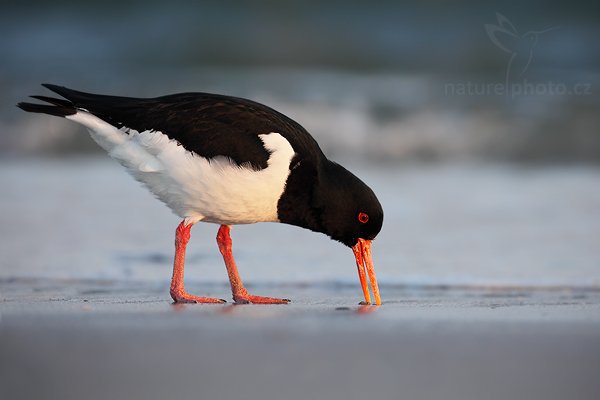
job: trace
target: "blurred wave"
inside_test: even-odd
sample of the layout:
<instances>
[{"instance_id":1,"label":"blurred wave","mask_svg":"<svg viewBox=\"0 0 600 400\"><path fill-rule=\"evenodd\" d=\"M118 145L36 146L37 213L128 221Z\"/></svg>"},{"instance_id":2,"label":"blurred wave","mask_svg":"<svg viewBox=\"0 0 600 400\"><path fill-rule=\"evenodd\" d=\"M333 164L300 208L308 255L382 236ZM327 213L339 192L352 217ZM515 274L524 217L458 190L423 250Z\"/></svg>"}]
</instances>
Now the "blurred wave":
<instances>
[{"instance_id":1,"label":"blurred wave","mask_svg":"<svg viewBox=\"0 0 600 400\"><path fill-rule=\"evenodd\" d=\"M600 94L599 6L582 0L548 7L540 3L504 3L501 9L492 1L446 3L430 0L410 5L389 1L371 2L274 2L233 3L212 1L194 2L151 2L129 1L81 2L64 0L50 3L41 1L6 5L0 18L0 49L4 55L0 68L0 156L41 155L99 151L80 127L52 118L25 114L13 106L28 95L44 92L39 83L47 81L93 92L146 97L182 91L209 91L247 97L277 108L304 125L322 145L327 154L337 158L364 158L375 161L507 160L511 161L600 162ZM500 11L516 30L514 49L531 56L526 75L515 82L504 81L509 57L486 33L485 24L495 24ZM525 40L525 32L553 27L532 46Z\"/></svg>"}]
</instances>

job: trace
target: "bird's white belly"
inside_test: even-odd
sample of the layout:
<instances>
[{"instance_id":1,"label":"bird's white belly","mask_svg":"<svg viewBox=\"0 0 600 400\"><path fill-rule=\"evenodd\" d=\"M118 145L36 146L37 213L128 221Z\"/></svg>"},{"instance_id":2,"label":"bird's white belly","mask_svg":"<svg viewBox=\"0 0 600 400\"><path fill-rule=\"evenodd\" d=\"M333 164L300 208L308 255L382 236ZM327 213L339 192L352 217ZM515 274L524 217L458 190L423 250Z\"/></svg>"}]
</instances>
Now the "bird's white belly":
<instances>
[{"instance_id":1,"label":"bird's white belly","mask_svg":"<svg viewBox=\"0 0 600 400\"><path fill-rule=\"evenodd\" d=\"M75 114L67 117L88 127L92 138L114 158L124 165L133 176L142 183L159 199L169 206L176 214L192 223L202 221L224 224L242 224L258 222L278 222L277 203L284 190L289 173L289 167L294 151L288 141L278 133L272 133L259 135L270 155L267 168L256 171L249 167L239 166L226 157L207 159L187 151L175 141L158 131L137 132L132 130L127 133L84 111L79 111Z\"/></svg>"}]
</instances>

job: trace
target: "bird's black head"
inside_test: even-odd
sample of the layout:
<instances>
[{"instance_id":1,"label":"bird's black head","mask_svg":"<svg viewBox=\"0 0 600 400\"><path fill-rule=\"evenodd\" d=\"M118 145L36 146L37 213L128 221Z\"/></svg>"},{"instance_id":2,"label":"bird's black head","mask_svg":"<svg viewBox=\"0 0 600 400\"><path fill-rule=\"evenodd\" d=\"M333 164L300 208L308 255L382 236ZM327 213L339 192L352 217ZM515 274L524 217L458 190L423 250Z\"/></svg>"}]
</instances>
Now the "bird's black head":
<instances>
[{"instance_id":1,"label":"bird's black head","mask_svg":"<svg viewBox=\"0 0 600 400\"><path fill-rule=\"evenodd\" d=\"M383 222L383 210L377 198L371 189L357 177L338 164L325 159L319 166L296 159L291 162L292 168L284 192L278 203L278 215L280 222L287 223L323 233L351 248L355 257L366 305L371 303L367 280L367 275L370 282L375 304L382 304L373 265L371 251L372 241L381 230Z\"/></svg>"},{"instance_id":2,"label":"bird's black head","mask_svg":"<svg viewBox=\"0 0 600 400\"><path fill-rule=\"evenodd\" d=\"M350 247L355 246L359 239L373 240L381 230L383 222L383 211L380 203L372 190L362 181L343 167L333 162L329 162L321 169L319 178L313 194L313 206L319 212L320 231Z\"/></svg>"},{"instance_id":3,"label":"bird's black head","mask_svg":"<svg viewBox=\"0 0 600 400\"><path fill-rule=\"evenodd\" d=\"M340 165L325 159L318 167L309 162L297 161L293 160L292 164L296 165L292 170L288 179L285 190L278 204L278 214L281 222L298 226L322 233L350 247L355 246L359 239L373 240L380 231L383 223L383 210L377 198L371 189L357 177Z\"/></svg>"}]
</instances>

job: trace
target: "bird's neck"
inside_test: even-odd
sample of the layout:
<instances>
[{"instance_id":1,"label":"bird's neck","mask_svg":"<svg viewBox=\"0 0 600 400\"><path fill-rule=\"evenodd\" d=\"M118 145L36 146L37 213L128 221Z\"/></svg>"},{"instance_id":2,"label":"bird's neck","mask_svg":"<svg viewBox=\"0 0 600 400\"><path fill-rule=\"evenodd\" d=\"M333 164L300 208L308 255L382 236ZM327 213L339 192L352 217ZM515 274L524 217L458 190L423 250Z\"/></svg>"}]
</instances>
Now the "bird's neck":
<instances>
[{"instance_id":1,"label":"bird's neck","mask_svg":"<svg viewBox=\"0 0 600 400\"><path fill-rule=\"evenodd\" d=\"M297 226L319 232L323 232L323 227L321 226L320 209L314 205L315 194L320 191L320 176L322 173L320 166L296 158L291 161L291 170L283 193L278 203L278 214L280 222Z\"/></svg>"},{"instance_id":2,"label":"bird's neck","mask_svg":"<svg viewBox=\"0 0 600 400\"><path fill-rule=\"evenodd\" d=\"M312 163L292 160L292 169L288 178L284 192L278 203L278 214L280 222L297 226L319 232L328 234L326 225L327 215L335 205L344 199L339 197L345 194L339 190L345 186L346 177L352 175L342 167L332 161L325 159L320 165L316 166Z\"/></svg>"}]
</instances>

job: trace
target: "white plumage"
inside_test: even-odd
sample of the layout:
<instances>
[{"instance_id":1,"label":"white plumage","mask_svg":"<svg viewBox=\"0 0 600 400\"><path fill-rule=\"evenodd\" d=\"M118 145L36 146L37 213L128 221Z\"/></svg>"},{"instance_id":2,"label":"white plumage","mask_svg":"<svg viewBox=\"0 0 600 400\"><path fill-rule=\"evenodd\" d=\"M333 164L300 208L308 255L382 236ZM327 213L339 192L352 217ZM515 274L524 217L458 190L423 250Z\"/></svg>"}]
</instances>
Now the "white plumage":
<instances>
[{"instance_id":1,"label":"white plumage","mask_svg":"<svg viewBox=\"0 0 600 400\"><path fill-rule=\"evenodd\" d=\"M120 130L99 118L83 110L79 110L74 114L65 117L87 127L93 139L113 157L126 167L129 172L155 195L188 223L202 221L228 225L261 222L278 222L277 203L285 188L286 181L290 172L289 165L295 153L289 142L278 132L258 135L270 153L267 169L254 170L249 167L239 166L226 157L205 158L187 151L175 141L158 131L149 131L139 132L124 128Z\"/></svg>"}]
</instances>

